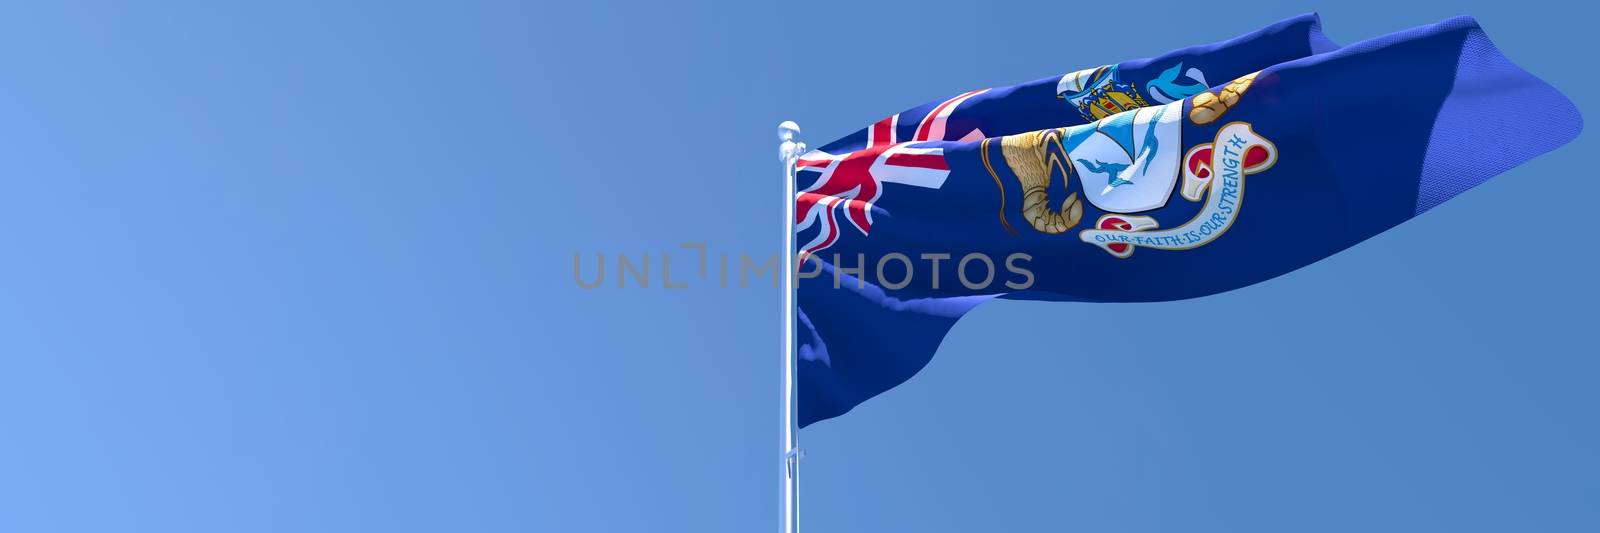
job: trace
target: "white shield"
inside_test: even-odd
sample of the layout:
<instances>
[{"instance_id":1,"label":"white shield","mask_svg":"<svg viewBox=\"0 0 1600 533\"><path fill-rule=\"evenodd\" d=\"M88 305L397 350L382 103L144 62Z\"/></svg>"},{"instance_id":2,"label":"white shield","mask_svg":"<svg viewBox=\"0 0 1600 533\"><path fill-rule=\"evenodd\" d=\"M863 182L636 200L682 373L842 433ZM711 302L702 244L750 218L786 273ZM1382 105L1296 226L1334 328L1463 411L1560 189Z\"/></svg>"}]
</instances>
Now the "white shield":
<instances>
[{"instance_id":1,"label":"white shield","mask_svg":"<svg viewBox=\"0 0 1600 533\"><path fill-rule=\"evenodd\" d=\"M1095 124L1093 133L1081 136L1069 134L1065 145L1086 197L1093 205L1101 210L1118 213L1134 213L1160 208L1168 202L1179 176L1181 153L1181 122L1182 100L1168 105L1142 108L1105 118Z\"/></svg>"}]
</instances>

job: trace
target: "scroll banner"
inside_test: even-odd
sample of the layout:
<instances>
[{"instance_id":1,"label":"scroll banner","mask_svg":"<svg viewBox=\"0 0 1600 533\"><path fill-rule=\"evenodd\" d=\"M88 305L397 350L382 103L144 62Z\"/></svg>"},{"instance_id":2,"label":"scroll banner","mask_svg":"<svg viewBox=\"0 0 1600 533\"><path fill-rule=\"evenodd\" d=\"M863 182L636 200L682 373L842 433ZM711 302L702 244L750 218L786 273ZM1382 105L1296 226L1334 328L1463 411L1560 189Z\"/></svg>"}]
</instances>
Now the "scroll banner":
<instances>
[{"instance_id":1,"label":"scroll banner","mask_svg":"<svg viewBox=\"0 0 1600 533\"><path fill-rule=\"evenodd\" d=\"M1227 231L1239 214L1244 192L1244 177L1267 170L1277 161L1277 148L1272 142L1254 132L1250 124L1245 122L1233 122L1225 125L1219 130L1213 143L1201 144L1190 149L1184 156L1182 196L1190 201L1201 201L1204 193L1205 206L1196 216L1183 224L1169 229L1157 230L1158 225L1154 218L1139 215L1109 214L1101 216L1093 228L1080 232L1080 240L1096 245L1118 258L1131 257L1135 246L1166 250L1183 250L1196 248L1207 244Z\"/></svg>"}]
</instances>

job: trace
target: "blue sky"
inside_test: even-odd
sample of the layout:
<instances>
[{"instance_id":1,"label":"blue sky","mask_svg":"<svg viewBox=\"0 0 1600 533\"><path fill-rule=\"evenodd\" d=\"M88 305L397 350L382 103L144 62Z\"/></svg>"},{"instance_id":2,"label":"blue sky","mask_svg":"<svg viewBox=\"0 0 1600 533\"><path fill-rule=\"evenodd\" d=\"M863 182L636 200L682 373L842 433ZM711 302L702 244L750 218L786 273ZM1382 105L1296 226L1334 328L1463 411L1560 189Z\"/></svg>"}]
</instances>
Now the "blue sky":
<instances>
[{"instance_id":1,"label":"blue sky","mask_svg":"<svg viewBox=\"0 0 1600 533\"><path fill-rule=\"evenodd\" d=\"M702 241L713 255L776 251L782 193L773 127L795 119L815 146L896 110L977 87L1007 84L1233 36L1304 11L1321 10L1329 37L1346 43L1462 14L1474 14L1510 58L1560 89L1592 117L1597 78L1582 46L1594 8L1557 2L1355 2L1330 6L1277 2L1118 5L816 2L797 4L278 3L225 7L196 2L138 6L89 2L8 5L0 14L0 250L0 530L20 531L761 531L777 528L778 292L761 288L581 289L571 279L572 254L685 254L679 244ZM1309 268L1244 290L1178 303L1110 306L997 301L965 317L921 376L851 413L805 430L804 524L809 531L1589 531L1600 525L1593 320L1595 248L1585 238L1596 193L1589 134L1389 232ZM1150 335L1113 335L1088 327L1110 313L1140 321ZM1223 338L1196 318L1221 316L1240 326Z\"/></svg>"}]
</instances>

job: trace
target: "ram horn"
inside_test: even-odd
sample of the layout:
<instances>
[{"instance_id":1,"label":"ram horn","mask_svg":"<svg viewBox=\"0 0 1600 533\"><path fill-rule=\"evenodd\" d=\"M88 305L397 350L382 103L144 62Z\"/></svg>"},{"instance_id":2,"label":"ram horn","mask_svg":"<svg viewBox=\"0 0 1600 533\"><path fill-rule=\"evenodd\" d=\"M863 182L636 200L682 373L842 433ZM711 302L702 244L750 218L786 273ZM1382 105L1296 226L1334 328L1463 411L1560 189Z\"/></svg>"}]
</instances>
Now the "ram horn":
<instances>
[{"instance_id":1,"label":"ram horn","mask_svg":"<svg viewBox=\"0 0 1600 533\"><path fill-rule=\"evenodd\" d=\"M1083 207L1077 193L1071 193L1062 203L1058 210L1051 210L1048 190L1055 169L1059 168L1063 180L1070 180L1071 173L1058 154L1049 150L1052 145L1059 145L1060 129L1053 129L1006 136L1001 139L1002 153L1008 165L1019 180L1021 187L1023 217L1038 231L1048 234L1061 234L1076 226L1083 216ZM1070 186L1070 181L1063 184Z\"/></svg>"},{"instance_id":2,"label":"ram horn","mask_svg":"<svg viewBox=\"0 0 1600 533\"><path fill-rule=\"evenodd\" d=\"M1197 125L1208 125L1220 119L1222 115L1235 106L1243 95L1253 83L1260 71L1243 76L1231 82L1218 92L1203 92L1195 95L1191 101L1190 120Z\"/></svg>"}]
</instances>

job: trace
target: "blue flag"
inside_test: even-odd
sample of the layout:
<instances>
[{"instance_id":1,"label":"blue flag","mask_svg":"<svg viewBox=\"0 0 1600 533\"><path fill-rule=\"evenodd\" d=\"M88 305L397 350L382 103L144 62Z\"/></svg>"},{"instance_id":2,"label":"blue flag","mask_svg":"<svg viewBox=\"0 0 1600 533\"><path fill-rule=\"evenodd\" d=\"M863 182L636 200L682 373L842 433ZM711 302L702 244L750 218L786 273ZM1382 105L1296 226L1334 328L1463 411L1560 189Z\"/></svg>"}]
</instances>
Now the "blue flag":
<instances>
[{"instance_id":1,"label":"blue flag","mask_svg":"<svg viewBox=\"0 0 1600 533\"><path fill-rule=\"evenodd\" d=\"M976 120L987 137L919 136L898 119L807 153L798 163L798 408L801 427L839 415L906 380L926 365L953 323L973 307L992 298L1095 302L1150 302L1204 296L1257 283L1308 265L1408 220L1503 171L1573 140L1583 127L1577 109L1558 91L1506 60L1472 18L1458 18L1329 50L1310 17L1308 24L1307 44L1295 58L1226 79L1210 79L1228 60L1190 51L1181 62L1143 61L1072 73L1054 81L1054 94L1017 89ZM1044 105L1058 106L1054 124L1003 133L1011 125L1039 126L1036 117L1005 114ZM979 108L957 103L946 111L945 132ZM1202 68L1210 89L1200 90L1188 68ZM1282 28L1257 37L1283 36Z\"/></svg>"}]
</instances>

